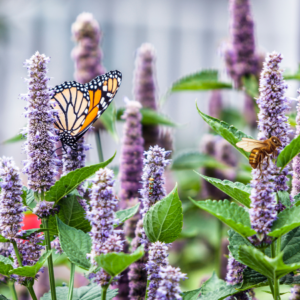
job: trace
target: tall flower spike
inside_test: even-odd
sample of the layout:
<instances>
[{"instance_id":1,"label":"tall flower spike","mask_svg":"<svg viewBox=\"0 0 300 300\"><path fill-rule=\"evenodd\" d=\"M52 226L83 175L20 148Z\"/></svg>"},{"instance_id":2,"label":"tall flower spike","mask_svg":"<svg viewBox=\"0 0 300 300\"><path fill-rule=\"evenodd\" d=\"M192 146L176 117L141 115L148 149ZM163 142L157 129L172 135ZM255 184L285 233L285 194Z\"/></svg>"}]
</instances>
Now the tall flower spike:
<instances>
[{"instance_id":1,"label":"tall flower spike","mask_svg":"<svg viewBox=\"0 0 300 300\"><path fill-rule=\"evenodd\" d=\"M258 125L259 132L258 137L259 140L265 140L273 136L278 136L284 148L289 142L289 136L290 130L287 122L287 118L284 114L288 107L288 101L284 94L287 87L282 76L282 70L279 69L279 64L282 59L281 54L274 52L267 55L263 70L261 74L260 83L260 96L257 101L260 111L258 116L259 120ZM252 228L257 232L261 241L270 231L271 227L277 215L277 210L282 209L277 207L273 193L279 191L283 191L288 189L286 182L287 182L288 167L284 169L282 173L271 161L269 165L266 157L262 163L262 171L255 169L252 172L253 178L251 182L252 189L251 194L251 203L250 216Z\"/></svg>"},{"instance_id":2,"label":"tall flower spike","mask_svg":"<svg viewBox=\"0 0 300 300\"><path fill-rule=\"evenodd\" d=\"M184 280L188 278L187 277L186 274L182 273L181 272L179 268L175 268L169 265L168 266L160 268L160 272L159 275L162 279L159 284L159 287L157 291L156 297L155 299L165 300L169 300L173 299L180 300L182 299L181 294L180 296L181 292L179 285L180 280Z\"/></svg>"},{"instance_id":3,"label":"tall flower spike","mask_svg":"<svg viewBox=\"0 0 300 300\"><path fill-rule=\"evenodd\" d=\"M241 87L241 80L243 76L252 74L258 76L260 71L259 67L260 63L260 55L255 53L254 23L251 13L249 0L230 0L230 41L224 48L223 52L228 73L233 80L236 87Z\"/></svg>"},{"instance_id":4,"label":"tall flower spike","mask_svg":"<svg viewBox=\"0 0 300 300\"><path fill-rule=\"evenodd\" d=\"M155 66L156 60L156 52L153 46L148 43L144 43L137 51L135 64L135 68L133 82L133 93L134 99L138 101L142 104L143 108L149 108L157 111L157 97L158 93L157 89L156 72ZM142 130L145 143L144 148L147 149L151 146L153 146L158 143L159 130L158 126L150 125L143 125Z\"/></svg>"},{"instance_id":5,"label":"tall flower spike","mask_svg":"<svg viewBox=\"0 0 300 300\"><path fill-rule=\"evenodd\" d=\"M149 259L146 265L146 268L148 276L149 283L148 290L148 299L151 300L156 300L156 296L157 290L159 286L159 282L163 279L162 278L160 270L161 267L166 267L168 264L168 256L167 252L168 248L166 244L158 241L150 245L149 250Z\"/></svg>"},{"instance_id":6,"label":"tall flower spike","mask_svg":"<svg viewBox=\"0 0 300 300\"><path fill-rule=\"evenodd\" d=\"M121 208L127 207L126 202L138 197L139 197L139 191L142 187L140 180L142 174L143 164L144 141L142 137L141 120L142 117L140 112L141 104L136 101L131 101L125 97L126 109L122 117L125 121L123 129L123 135L121 155L120 174L120 180L121 188L120 192Z\"/></svg>"},{"instance_id":7,"label":"tall flower spike","mask_svg":"<svg viewBox=\"0 0 300 300\"><path fill-rule=\"evenodd\" d=\"M55 154L55 145L59 138L54 127L54 118L57 113L50 105L50 100L52 96L52 92L47 85L49 78L47 75L47 65L50 59L43 54L36 53L28 60L26 60L25 65L28 70L28 94L24 96L28 103L26 115L29 119L28 126L27 142L25 144L25 149L27 153L27 161L24 162L24 167L23 171L28 174L28 187L34 191L45 192L54 184L57 171L57 167L60 163Z\"/></svg>"}]
</instances>

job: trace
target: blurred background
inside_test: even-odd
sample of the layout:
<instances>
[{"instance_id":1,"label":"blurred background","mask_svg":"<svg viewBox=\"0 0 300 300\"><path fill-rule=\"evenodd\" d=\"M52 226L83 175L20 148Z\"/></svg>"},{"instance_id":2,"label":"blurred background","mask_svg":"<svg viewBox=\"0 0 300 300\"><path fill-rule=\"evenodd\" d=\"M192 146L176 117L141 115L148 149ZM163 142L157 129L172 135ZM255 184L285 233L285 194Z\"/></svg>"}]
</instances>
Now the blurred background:
<instances>
[{"instance_id":1,"label":"blurred background","mask_svg":"<svg viewBox=\"0 0 300 300\"><path fill-rule=\"evenodd\" d=\"M70 54L75 45L71 38L71 26L81 12L91 12L100 25L103 34L101 44L103 55L102 63L107 71L118 69L123 73L123 83L114 101L117 108L124 107L124 97L133 98L132 87L134 64L137 49L145 42L151 43L156 50L157 56L156 66L159 95L158 99L162 99L174 81L185 75L204 69L218 69L221 81L232 82L226 74L224 60L220 54L220 49L229 36L229 22L228 1L220 0L154 0L150 1L130 0L123 1L111 0L58 0L44 1L40 0L6 1L0 0L0 105L0 142L16 136L27 122L23 114L26 103L18 97L27 91L27 86L24 80L27 71L22 64L37 51L51 57L49 67L50 85L54 86L65 81L74 80L74 63ZM172 263L180 266L190 279L184 283L184 289L197 288L203 280L207 279L226 252L226 228L215 219L203 213L196 212L186 200L189 195L202 200L208 196L209 192L204 193L199 179L192 171L174 171L172 182L178 181L185 212L184 230L181 239L174 246L170 258ZM294 73L298 68L300 57L300 23L299 18L300 2L296 0L281 1L277 0L252 0L252 12L255 24L256 48L266 53L274 50L283 54L282 66ZM180 126L173 129L175 155L180 152L189 149L199 150L201 141L208 128L197 112L195 105L196 99L200 110L207 114L211 91L183 92L171 94L158 109ZM243 131L257 135L248 127L239 121L243 120L244 92L235 90L222 90L223 105L231 111L231 123L239 123ZM101 138L105 161L117 150L117 157L113 163L118 164L122 135L122 123L117 122L116 127L119 138L119 142L112 138L108 131L101 130ZM0 143L0 155L13 156L20 168L25 155L21 148L22 142L6 144ZM91 133L86 140L94 147L88 154L88 164L97 163L98 157L95 136ZM289 81L288 97L296 98L299 85L296 81ZM244 165L239 181L248 182L250 169ZM237 177L228 172L220 177L232 180ZM240 111L243 117L237 117L235 111ZM258 299L269 299L266 293ZM232 160L239 155L234 151ZM215 198L221 199L225 196L221 194ZM224 272L226 265L226 260L222 266Z\"/></svg>"}]
</instances>

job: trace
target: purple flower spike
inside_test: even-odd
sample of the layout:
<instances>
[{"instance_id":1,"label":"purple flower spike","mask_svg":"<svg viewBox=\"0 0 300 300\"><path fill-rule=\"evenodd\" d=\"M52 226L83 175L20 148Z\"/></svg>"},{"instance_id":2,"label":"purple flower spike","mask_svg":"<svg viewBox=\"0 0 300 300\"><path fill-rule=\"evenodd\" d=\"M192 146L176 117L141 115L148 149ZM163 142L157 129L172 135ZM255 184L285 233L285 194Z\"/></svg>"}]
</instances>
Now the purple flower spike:
<instances>
[{"instance_id":1,"label":"purple flower spike","mask_svg":"<svg viewBox=\"0 0 300 300\"><path fill-rule=\"evenodd\" d=\"M233 80L236 87L241 87L242 83L241 80L243 76L253 74L258 76L260 69L259 67L260 63L260 55L255 53L254 23L251 13L249 0L230 0L230 13L231 17L230 28L230 41L223 50L226 65L228 74Z\"/></svg>"},{"instance_id":2,"label":"purple flower spike","mask_svg":"<svg viewBox=\"0 0 300 300\"><path fill-rule=\"evenodd\" d=\"M74 76L76 81L80 83L84 84L90 81L97 76L106 73L105 69L102 65L101 62L103 55L99 45L100 40L102 35L98 22L94 18L92 14L84 12L79 15L78 16L75 23L73 23L72 28L73 39L78 43L76 47L73 50L71 55L75 62L75 72Z\"/></svg>"},{"instance_id":3,"label":"purple flower spike","mask_svg":"<svg viewBox=\"0 0 300 300\"><path fill-rule=\"evenodd\" d=\"M144 108L149 108L157 111L157 103L156 103L158 94L155 65L156 61L156 52L153 46L148 43L144 43L137 51L135 65L135 69L133 81L133 95L135 100L140 102ZM148 125L143 125L142 129L143 133L143 137L145 142L144 148L147 149L151 146L153 146L158 143L159 130L158 126Z\"/></svg>"},{"instance_id":4,"label":"purple flower spike","mask_svg":"<svg viewBox=\"0 0 300 300\"><path fill-rule=\"evenodd\" d=\"M54 120L57 111L52 108L50 102L52 95L52 91L48 88L47 84L50 78L47 75L47 68L50 58L36 52L30 59L25 62L28 72L28 94L24 97L28 102L26 115L29 119L27 131L28 131L28 137L25 145L25 149L27 153L27 161L25 161L23 171L28 174L28 187L34 191L45 192L54 184L57 171L57 167L60 163L55 154L55 145L59 138L54 127Z\"/></svg>"},{"instance_id":5,"label":"purple flower spike","mask_svg":"<svg viewBox=\"0 0 300 300\"><path fill-rule=\"evenodd\" d=\"M295 285L295 286L291 288L291 297L290 295L289 300L300 300L300 285Z\"/></svg>"},{"instance_id":6,"label":"purple flower spike","mask_svg":"<svg viewBox=\"0 0 300 300\"><path fill-rule=\"evenodd\" d=\"M141 106L140 102L135 101L131 101L126 98L126 109L121 119L125 119L125 123L123 129L123 135L121 159L120 172L120 179L121 185L120 198L122 203L121 208L127 207L126 202L135 198L139 197L139 191L142 187L140 180L142 174L143 164L144 141L142 137L141 120L142 117L140 112Z\"/></svg>"},{"instance_id":7,"label":"purple flower spike","mask_svg":"<svg viewBox=\"0 0 300 300\"><path fill-rule=\"evenodd\" d=\"M169 300L173 299L180 300L183 298L180 295L181 291L179 285L180 280L184 280L188 278L187 277L186 274L182 273L181 272L179 268L175 268L169 265L168 266L160 268L159 276L162 278L160 281L158 290L157 291L156 298L152 299Z\"/></svg>"},{"instance_id":8,"label":"purple flower spike","mask_svg":"<svg viewBox=\"0 0 300 300\"><path fill-rule=\"evenodd\" d=\"M22 194L22 187L20 178L19 173L19 169L15 165L12 158L3 157L0 161L0 177L2 180L0 184L2 189L0 195L0 231L3 236L8 239L15 239L17 235L21 228L21 223L23 219L23 214L22 214L25 209L22 203L22 199L20 195Z\"/></svg>"},{"instance_id":9,"label":"purple flower spike","mask_svg":"<svg viewBox=\"0 0 300 300\"><path fill-rule=\"evenodd\" d=\"M148 299L151 300L156 300L156 295L159 284L162 279L161 273L160 270L161 267L166 267L168 264L168 253L167 255L168 246L164 243L158 241L150 245L149 250L149 259L146 265L146 268L148 276L149 283L148 290Z\"/></svg>"},{"instance_id":10,"label":"purple flower spike","mask_svg":"<svg viewBox=\"0 0 300 300\"><path fill-rule=\"evenodd\" d=\"M39 202L35 208L34 207L33 213L39 217L39 219L44 218L46 218L50 216L50 215L54 215L58 212L58 208L53 208L54 202L42 201L40 202Z\"/></svg>"}]
</instances>

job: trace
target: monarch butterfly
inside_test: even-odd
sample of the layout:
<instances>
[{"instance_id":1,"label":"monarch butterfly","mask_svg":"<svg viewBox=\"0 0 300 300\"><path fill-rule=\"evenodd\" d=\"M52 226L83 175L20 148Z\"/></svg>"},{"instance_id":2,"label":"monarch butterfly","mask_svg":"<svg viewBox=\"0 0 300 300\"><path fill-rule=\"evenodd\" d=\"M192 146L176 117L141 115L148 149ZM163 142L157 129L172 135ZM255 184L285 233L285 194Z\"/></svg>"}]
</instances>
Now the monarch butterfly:
<instances>
[{"instance_id":1,"label":"monarch butterfly","mask_svg":"<svg viewBox=\"0 0 300 300\"><path fill-rule=\"evenodd\" d=\"M75 81L67 82L57 86L53 89L54 93L52 100L54 108L58 108L58 115L56 116L55 125L59 131L59 137L65 151L66 151L65 146L69 146L72 150L77 151L77 142L100 116L107 108L112 101L118 90L121 84L122 76L121 72L115 70L100 76L98 76L86 84L81 84Z\"/></svg>"}]
</instances>

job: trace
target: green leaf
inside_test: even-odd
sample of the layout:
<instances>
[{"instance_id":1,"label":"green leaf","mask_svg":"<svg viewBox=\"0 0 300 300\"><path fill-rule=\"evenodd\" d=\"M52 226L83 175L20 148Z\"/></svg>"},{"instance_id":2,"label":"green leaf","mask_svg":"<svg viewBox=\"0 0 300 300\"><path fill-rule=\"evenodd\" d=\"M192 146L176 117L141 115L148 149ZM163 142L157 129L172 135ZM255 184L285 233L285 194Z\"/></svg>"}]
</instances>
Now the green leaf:
<instances>
[{"instance_id":1,"label":"green leaf","mask_svg":"<svg viewBox=\"0 0 300 300\"><path fill-rule=\"evenodd\" d=\"M180 294L182 296L182 300L197 300L200 292L201 290L201 288L198 289L184 292Z\"/></svg>"},{"instance_id":2,"label":"green leaf","mask_svg":"<svg viewBox=\"0 0 300 300\"><path fill-rule=\"evenodd\" d=\"M0 295L0 300L10 300L3 295Z\"/></svg>"},{"instance_id":3,"label":"green leaf","mask_svg":"<svg viewBox=\"0 0 300 300\"><path fill-rule=\"evenodd\" d=\"M7 239L1 235L0 236L0 243L11 242L9 241L11 240Z\"/></svg>"},{"instance_id":4,"label":"green leaf","mask_svg":"<svg viewBox=\"0 0 300 300\"><path fill-rule=\"evenodd\" d=\"M0 256L0 274L7 276L9 276L9 272L13 269L13 262L8 258L1 255Z\"/></svg>"},{"instance_id":5,"label":"green leaf","mask_svg":"<svg viewBox=\"0 0 300 300\"><path fill-rule=\"evenodd\" d=\"M66 175L62 176L50 189L45 195L45 201L52 201L57 204L60 200L71 192L78 187L78 185L88 178L96 173L99 169L103 168L109 164L115 158L116 152L111 158L104 162L90 166L85 167L70 172Z\"/></svg>"},{"instance_id":6,"label":"green leaf","mask_svg":"<svg viewBox=\"0 0 300 300\"><path fill-rule=\"evenodd\" d=\"M285 80L300 80L300 65L298 65L298 71L297 69L296 73L292 73L289 71L285 71L283 75Z\"/></svg>"},{"instance_id":7,"label":"green leaf","mask_svg":"<svg viewBox=\"0 0 300 300\"><path fill-rule=\"evenodd\" d=\"M241 290L246 290L251 288L255 288L268 285L267 277L248 267L243 271L243 281L242 286L238 289Z\"/></svg>"},{"instance_id":8,"label":"green leaf","mask_svg":"<svg viewBox=\"0 0 300 300\"><path fill-rule=\"evenodd\" d=\"M107 131L111 134L114 139L114 140L118 141L118 135L116 129L116 124L115 126L116 120L116 109L114 103L111 103L101 116L99 118L102 122Z\"/></svg>"},{"instance_id":9,"label":"green leaf","mask_svg":"<svg viewBox=\"0 0 300 300\"><path fill-rule=\"evenodd\" d=\"M23 134L17 134L17 135L9 139L2 142L2 144L8 144L26 140L26 137L23 136Z\"/></svg>"},{"instance_id":10,"label":"green leaf","mask_svg":"<svg viewBox=\"0 0 300 300\"><path fill-rule=\"evenodd\" d=\"M147 236L150 242L154 242L158 241L168 243L174 242L179 235L182 229L183 221L182 207L181 202L179 198L177 188L177 184L174 189L164 198L151 207L144 217L143 222L144 229Z\"/></svg>"},{"instance_id":11,"label":"green leaf","mask_svg":"<svg viewBox=\"0 0 300 300\"><path fill-rule=\"evenodd\" d=\"M298 206L300 205L300 193L295 196L294 197L295 204L293 205Z\"/></svg>"},{"instance_id":12,"label":"green leaf","mask_svg":"<svg viewBox=\"0 0 300 300\"><path fill-rule=\"evenodd\" d=\"M41 228L33 228L35 229L30 229L23 231L22 232L22 236L19 237L19 238L24 240L28 240L30 235L34 233L44 232L45 230Z\"/></svg>"},{"instance_id":13,"label":"green leaf","mask_svg":"<svg viewBox=\"0 0 300 300\"><path fill-rule=\"evenodd\" d=\"M286 264L298 263L300 260L300 227L297 227L282 237L281 242L281 250L284 254L283 259Z\"/></svg>"},{"instance_id":14,"label":"green leaf","mask_svg":"<svg viewBox=\"0 0 300 300\"><path fill-rule=\"evenodd\" d=\"M18 267L18 268L13 269L10 271L9 272L10 276L12 274L14 274L26 277L30 277L34 278L36 274L37 274L44 264L49 256L52 254L53 250L47 252L42 255L35 265L31 266Z\"/></svg>"},{"instance_id":15,"label":"green leaf","mask_svg":"<svg viewBox=\"0 0 300 300\"><path fill-rule=\"evenodd\" d=\"M278 199L285 207L290 208L291 206L290 196L288 192L286 191L278 191L277 194Z\"/></svg>"},{"instance_id":16,"label":"green leaf","mask_svg":"<svg viewBox=\"0 0 300 300\"><path fill-rule=\"evenodd\" d=\"M74 228L81 230L86 233L86 232L90 232L91 228L89 221L85 218L86 212L79 203L76 194L70 194L59 202L60 209L59 210L58 216L61 221L67 225ZM50 239L53 240L54 236L58 236L58 232L57 228L56 217L51 215L49 218L48 224L50 235Z\"/></svg>"},{"instance_id":17,"label":"green leaf","mask_svg":"<svg viewBox=\"0 0 300 300\"><path fill-rule=\"evenodd\" d=\"M279 237L285 234L295 228L299 226L300 226L300 220L299 216L300 212L300 206L294 206L290 208L287 208L283 211L279 213L275 222L273 223L271 232L267 235L274 237Z\"/></svg>"},{"instance_id":18,"label":"green leaf","mask_svg":"<svg viewBox=\"0 0 300 300\"><path fill-rule=\"evenodd\" d=\"M242 82L245 88L246 93L253 98L258 98L259 96L259 86L257 77L254 75L253 74L246 76L242 77Z\"/></svg>"},{"instance_id":19,"label":"green leaf","mask_svg":"<svg viewBox=\"0 0 300 300\"><path fill-rule=\"evenodd\" d=\"M27 186L23 186L22 191L23 189L23 192L21 196L22 197L22 201L24 206L30 206L31 203L32 205L32 201L33 203L35 199L34 196L34 192L26 187Z\"/></svg>"},{"instance_id":20,"label":"green leaf","mask_svg":"<svg viewBox=\"0 0 300 300\"><path fill-rule=\"evenodd\" d=\"M173 122L165 115L152 109L148 108L143 108L139 110L142 115L141 125L160 125L174 127L178 126L179 125ZM117 120L121 121L125 121L120 117L124 114L125 108L119 108L117 112Z\"/></svg>"},{"instance_id":21,"label":"green leaf","mask_svg":"<svg viewBox=\"0 0 300 300\"><path fill-rule=\"evenodd\" d=\"M196 106L199 113L203 119L211 128L225 139L241 153L247 158L249 158L250 153L249 153L238 147L236 145L237 142L241 141L242 138L248 138L253 139L252 137L247 135L233 126L229 126L229 124L207 115L200 111L196 102Z\"/></svg>"},{"instance_id":22,"label":"green leaf","mask_svg":"<svg viewBox=\"0 0 300 300\"><path fill-rule=\"evenodd\" d=\"M243 236L246 237L254 235L256 233L251 227L249 214L243 207L239 206L235 203L227 200L217 201L205 200L207 201L195 201L189 197L189 198L195 205L204 210L210 213L226 224L234 230Z\"/></svg>"},{"instance_id":23,"label":"green leaf","mask_svg":"<svg viewBox=\"0 0 300 300\"><path fill-rule=\"evenodd\" d=\"M202 71L195 73L189 75L181 78L175 82L174 82L169 91L169 92L188 91L210 90L217 89L224 89L222 88L231 89L232 87L231 83L221 82L218 79L218 71L216 70L202 70Z\"/></svg>"},{"instance_id":24,"label":"green leaf","mask_svg":"<svg viewBox=\"0 0 300 300\"><path fill-rule=\"evenodd\" d=\"M95 284L91 284L87 286L83 286L79 288L74 288L73 291L73 295L72 300L101 300L101 288L99 285ZM64 300L68 299L68 294L69 288L66 286L62 287L56 287L56 299L59 300ZM108 289L107 292L106 296L106 300L110 300L118 294L118 289ZM41 298L40 300L52 300L51 296L51 292L49 291L49 292L44 294Z\"/></svg>"},{"instance_id":25,"label":"green leaf","mask_svg":"<svg viewBox=\"0 0 300 300\"><path fill-rule=\"evenodd\" d=\"M99 267L103 268L107 273L114 277L122 272L126 269L133 263L143 257L144 253L143 246L140 246L134 253L130 254L122 253L124 252L118 253L112 253L102 254L94 258L97 263Z\"/></svg>"},{"instance_id":26,"label":"green leaf","mask_svg":"<svg viewBox=\"0 0 300 300\"><path fill-rule=\"evenodd\" d=\"M196 173L208 182L210 183L219 189L238 202L249 208L251 203L250 197L251 191L251 187L239 182L235 182L235 183L228 180L223 180L223 181L219 179L206 176L201 174L197 172L194 173Z\"/></svg>"},{"instance_id":27,"label":"green leaf","mask_svg":"<svg viewBox=\"0 0 300 300\"><path fill-rule=\"evenodd\" d=\"M172 160L172 169L174 170L195 169L202 167L209 168L214 168L223 169L228 168L228 166L218 161L213 157L209 155L195 151L191 151L189 152L185 152L178 155Z\"/></svg>"},{"instance_id":28,"label":"green leaf","mask_svg":"<svg viewBox=\"0 0 300 300\"><path fill-rule=\"evenodd\" d=\"M283 261L283 253L280 253L276 258L271 258L265 255L260 251L252 247L246 246L244 245L239 247L238 253L239 261L260 273L265 276L271 279L278 279L289 273L294 271L300 268L300 263L287 265Z\"/></svg>"},{"instance_id":29,"label":"green leaf","mask_svg":"<svg viewBox=\"0 0 300 300\"><path fill-rule=\"evenodd\" d=\"M65 224L56 216L57 220L57 224L61 246L62 249L71 262L80 267L87 270L91 267L91 263L86 257L88 253L91 253L92 246L92 242L90 236L82 231L69 226Z\"/></svg>"},{"instance_id":30,"label":"green leaf","mask_svg":"<svg viewBox=\"0 0 300 300\"><path fill-rule=\"evenodd\" d=\"M118 225L115 225L115 227L117 227L121 224L122 224L127 220L136 214L139 210L140 203L137 203L136 205L130 208L123 210L121 210L116 212L116 217L119 221L118 220Z\"/></svg>"},{"instance_id":31,"label":"green leaf","mask_svg":"<svg viewBox=\"0 0 300 300\"><path fill-rule=\"evenodd\" d=\"M300 136L299 136L295 138L279 153L277 160L277 167L281 167L282 170L300 151Z\"/></svg>"}]
</instances>

